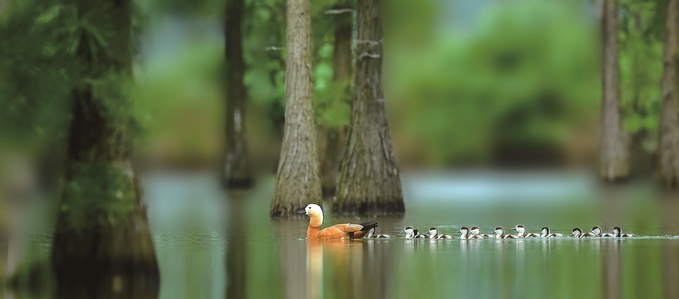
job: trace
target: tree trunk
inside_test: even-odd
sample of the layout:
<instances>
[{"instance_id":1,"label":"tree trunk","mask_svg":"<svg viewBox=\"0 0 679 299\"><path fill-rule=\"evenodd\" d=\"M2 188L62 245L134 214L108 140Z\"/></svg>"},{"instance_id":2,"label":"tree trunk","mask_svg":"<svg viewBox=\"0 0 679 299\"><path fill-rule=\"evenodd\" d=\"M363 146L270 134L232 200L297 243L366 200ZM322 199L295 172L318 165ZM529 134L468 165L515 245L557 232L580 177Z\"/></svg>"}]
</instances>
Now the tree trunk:
<instances>
[{"instance_id":1,"label":"tree trunk","mask_svg":"<svg viewBox=\"0 0 679 299\"><path fill-rule=\"evenodd\" d=\"M603 15L603 56L602 79L603 86L602 121L599 174L605 180L611 182L624 179L629 175L628 154L624 132L621 127L621 120L619 106L619 73L618 50L617 0L604 0Z\"/></svg>"},{"instance_id":2,"label":"tree trunk","mask_svg":"<svg viewBox=\"0 0 679 299\"><path fill-rule=\"evenodd\" d=\"M352 27L352 17L351 13L342 13L335 15L336 26L334 34L333 81L342 86L347 95L351 92L351 86L350 82L352 67L352 54L351 49ZM335 194L337 181L337 176L342 155L343 146L345 139L345 128L343 127L336 127L324 128L324 135L321 137L326 139L324 151L321 155L321 185L324 198ZM346 1L336 6L335 9L346 9L351 7L349 2Z\"/></svg>"},{"instance_id":3,"label":"tree trunk","mask_svg":"<svg viewBox=\"0 0 679 299\"><path fill-rule=\"evenodd\" d=\"M132 145L135 125L130 108L129 100L120 95L123 82L131 78L131 1L127 0L110 1L83 1L77 3L78 18L92 26L87 30L81 30L76 56L82 69L82 83L72 91L72 116L69 133L67 159L65 167L65 181L52 248L52 264L57 284L57 297L68 298L92 298L104 296L141 297L157 295L159 284L158 267L136 172L132 160ZM95 37L92 32L101 33Z\"/></svg>"},{"instance_id":4,"label":"tree trunk","mask_svg":"<svg viewBox=\"0 0 679 299\"><path fill-rule=\"evenodd\" d=\"M226 14L226 70L227 76L226 89L226 152L223 173L223 182L226 188L233 189L248 188L252 186L253 180L250 173L247 146L245 138L245 105L246 91L243 81L245 66L242 53L242 20L244 0L228 0Z\"/></svg>"},{"instance_id":5,"label":"tree trunk","mask_svg":"<svg viewBox=\"0 0 679 299\"><path fill-rule=\"evenodd\" d=\"M678 119L679 107L679 83L677 75L679 65L677 60L679 45L679 0L668 0L665 33L665 41L663 59L662 93L660 129L658 173L663 184L669 187L677 187L679 184L679 123Z\"/></svg>"},{"instance_id":6,"label":"tree trunk","mask_svg":"<svg viewBox=\"0 0 679 299\"><path fill-rule=\"evenodd\" d=\"M333 212L337 214L401 214L405 212L398 168L393 153L385 110L382 83L382 26L380 0L363 0L357 2L357 32L355 77L352 104L351 124L341 165Z\"/></svg>"},{"instance_id":7,"label":"tree trunk","mask_svg":"<svg viewBox=\"0 0 679 299\"><path fill-rule=\"evenodd\" d=\"M311 64L312 52L311 25L310 4L309 0L287 0L286 75L285 85L286 89L286 102L284 135L278 167L276 187L271 206L270 217L285 217L293 215L310 203L321 204L321 192L316 132L312 96L312 68Z\"/></svg>"}]
</instances>

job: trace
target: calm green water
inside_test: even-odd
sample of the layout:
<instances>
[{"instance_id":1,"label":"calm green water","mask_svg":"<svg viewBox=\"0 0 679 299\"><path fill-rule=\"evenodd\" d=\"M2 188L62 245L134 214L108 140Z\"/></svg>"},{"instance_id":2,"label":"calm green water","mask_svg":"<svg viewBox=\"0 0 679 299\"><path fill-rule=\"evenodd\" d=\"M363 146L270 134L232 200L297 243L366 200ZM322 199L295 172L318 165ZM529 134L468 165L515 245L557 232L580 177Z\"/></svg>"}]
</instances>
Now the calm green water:
<instances>
[{"instance_id":1,"label":"calm green water","mask_svg":"<svg viewBox=\"0 0 679 299\"><path fill-rule=\"evenodd\" d=\"M396 235L397 239L342 241L308 244L304 238L309 219L273 220L268 219L268 206L273 190L273 178L262 179L253 191L239 193L223 193L214 177L204 174L148 174L143 180L161 273L160 298L549 298L679 298L679 236L679 199L676 194L659 194L650 185L636 184L599 190L591 179L581 173L519 173L479 172L475 173L410 174L403 177L407 214L401 218L378 218L378 232ZM402 228L410 224L423 231L435 225L444 233L453 234L462 226L480 226L483 232L490 233L495 226L511 227L520 223L535 233L544 225L556 232L569 233L575 225L587 230L594 225L600 225L607 231L618 224L624 231L644 236L636 239L606 239L438 240L407 240L402 238ZM27 250L49 252L49 236L45 233L35 233ZM337 218L326 214L325 225L373 218Z\"/></svg>"}]
</instances>

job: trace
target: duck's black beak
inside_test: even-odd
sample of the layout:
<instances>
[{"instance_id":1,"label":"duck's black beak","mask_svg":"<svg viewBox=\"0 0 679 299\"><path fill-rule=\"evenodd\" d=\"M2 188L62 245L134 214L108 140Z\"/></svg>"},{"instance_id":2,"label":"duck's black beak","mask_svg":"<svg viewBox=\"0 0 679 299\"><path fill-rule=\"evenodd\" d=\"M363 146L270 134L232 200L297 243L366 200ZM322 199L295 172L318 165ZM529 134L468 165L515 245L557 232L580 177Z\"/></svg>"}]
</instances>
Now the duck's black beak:
<instances>
[{"instance_id":1,"label":"duck's black beak","mask_svg":"<svg viewBox=\"0 0 679 299\"><path fill-rule=\"evenodd\" d=\"M513 227L510 229L515 230L516 230L516 227Z\"/></svg>"},{"instance_id":2,"label":"duck's black beak","mask_svg":"<svg viewBox=\"0 0 679 299\"><path fill-rule=\"evenodd\" d=\"M299 214L306 214L306 211L305 210L301 210L301 211L296 212Z\"/></svg>"}]
</instances>

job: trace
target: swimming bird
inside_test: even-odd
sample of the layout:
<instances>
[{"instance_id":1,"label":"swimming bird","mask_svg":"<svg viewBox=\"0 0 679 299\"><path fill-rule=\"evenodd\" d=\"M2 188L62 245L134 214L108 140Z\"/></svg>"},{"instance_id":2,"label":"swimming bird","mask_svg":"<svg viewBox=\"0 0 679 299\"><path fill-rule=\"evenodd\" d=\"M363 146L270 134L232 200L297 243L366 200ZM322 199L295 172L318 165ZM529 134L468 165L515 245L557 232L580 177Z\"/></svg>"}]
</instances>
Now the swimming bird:
<instances>
[{"instance_id":1,"label":"swimming bird","mask_svg":"<svg viewBox=\"0 0 679 299\"><path fill-rule=\"evenodd\" d=\"M501 227L496 227L494 231L496 234L495 238L500 239L512 239L519 238L518 236L514 235L505 235L504 229Z\"/></svg>"},{"instance_id":2,"label":"swimming bird","mask_svg":"<svg viewBox=\"0 0 679 299\"><path fill-rule=\"evenodd\" d=\"M369 230L377 226L377 222L373 221L365 222L357 224L339 224L328 227L322 230L319 229L323 222L323 213L321 207L315 204L308 204L304 210L297 212L300 214L305 214L311 218L307 231L307 240L332 239L350 239L361 238L367 234Z\"/></svg>"},{"instance_id":3,"label":"swimming bird","mask_svg":"<svg viewBox=\"0 0 679 299\"><path fill-rule=\"evenodd\" d=\"M615 228L614 226L613 233L614 237L637 237L636 235L632 234L626 234L628 233L623 234L621 230L621 228L616 226Z\"/></svg>"},{"instance_id":4,"label":"swimming bird","mask_svg":"<svg viewBox=\"0 0 679 299\"><path fill-rule=\"evenodd\" d=\"M582 230L578 227L575 227L572 231L572 232L571 236L575 238L581 238L590 237L589 233L587 234L583 234Z\"/></svg>"},{"instance_id":5,"label":"swimming bird","mask_svg":"<svg viewBox=\"0 0 679 299\"><path fill-rule=\"evenodd\" d=\"M376 230L375 226L368 231L366 238L391 238L391 236L386 234L381 234L377 235L375 234Z\"/></svg>"},{"instance_id":6,"label":"swimming bird","mask_svg":"<svg viewBox=\"0 0 679 299\"><path fill-rule=\"evenodd\" d=\"M491 234L480 234L480 228L476 226L475 226L470 229L472 235L477 236L478 236L485 239L489 238L493 238L495 236Z\"/></svg>"},{"instance_id":7,"label":"swimming bird","mask_svg":"<svg viewBox=\"0 0 679 299\"><path fill-rule=\"evenodd\" d=\"M439 228L433 227L432 226L429 230L429 238L432 239L454 239L454 237L450 235L443 234L439 234L438 229Z\"/></svg>"},{"instance_id":8,"label":"swimming bird","mask_svg":"<svg viewBox=\"0 0 679 299\"><path fill-rule=\"evenodd\" d=\"M525 228L524 226L519 224L512 228L512 229L517 231L517 236L520 238L526 238L539 237L540 235L533 233L527 233L525 232Z\"/></svg>"},{"instance_id":9,"label":"swimming bird","mask_svg":"<svg viewBox=\"0 0 679 299\"><path fill-rule=\"evenodd\" d=\"M590 234L594 237L602 237L602 230L600 226L593 226Z\"/></svg>"},{"instance_id":10,"label":"swimming bird","mask_svg":"<svg viewBox=\"0 0 679 299\"><path fill-rule=\"evenodd\" d=\"M405 238L410 239L414 238L415 236L415 231L413 227L412 226L408 226L404 228L404 231L406 234Z\"/></svg>"},{"instance_id":11,"label":"swimming bird","mask_svg":"<svg viewBox=\"0 0 679 299\"><path fill-rule=\"evenodd\" d=\"M428 235L424 234L419 234L419 232L416 228L414 231L414 238L421 239L428 239Z\"/></svg>"},{"instance_id":12,"label":"swimming bird","mask_svg":"<svg viewBox=\"0 0 679 299\"><path fill-rule=\"evenodd\" d=\"M544 227L541 229L541 233L540 237L546 238L559 237L564 237L564 235L559 233L551 233L550 229L548 227Z\"/></svg>"},{"instance_id":13,"label":"swimming bird","mask_svg":"<svg viewBox=\"0 0 679 299\"><path fill-rule=\"evenodd\" d=\"M461 234L460 239L483 239L480 236L471 234L471 232L469 228L465 226L464 226L460 228L459 231Z\"/></svg>"}]
</instances>

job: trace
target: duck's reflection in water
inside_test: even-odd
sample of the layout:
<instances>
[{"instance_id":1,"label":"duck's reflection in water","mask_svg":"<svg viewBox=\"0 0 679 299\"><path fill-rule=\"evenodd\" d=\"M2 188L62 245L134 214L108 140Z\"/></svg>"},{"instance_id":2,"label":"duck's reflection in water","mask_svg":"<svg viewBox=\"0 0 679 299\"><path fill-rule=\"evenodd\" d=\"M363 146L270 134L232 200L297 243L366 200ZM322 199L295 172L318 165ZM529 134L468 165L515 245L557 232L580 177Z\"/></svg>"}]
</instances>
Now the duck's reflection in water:
<instances>
[{"instance_id":1,"label":"duck's reflection in water","mask_svg":"<svg viewBox=\"0 0 679 299\"><path fill-rule=\"evenodd\" d=\"M395 243L387 241L366 239L356 240L329 240L313 241L289 239L284 241L284 251L282 260L285 278L286 298L322 298L326 297L339 298L389 298L389 291L387 282L391 280L391 261Z\"/></svg>"}]
</instances>

